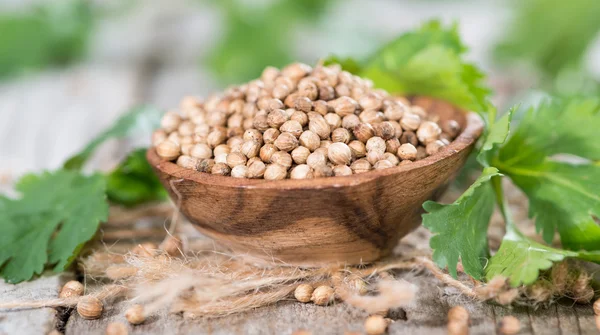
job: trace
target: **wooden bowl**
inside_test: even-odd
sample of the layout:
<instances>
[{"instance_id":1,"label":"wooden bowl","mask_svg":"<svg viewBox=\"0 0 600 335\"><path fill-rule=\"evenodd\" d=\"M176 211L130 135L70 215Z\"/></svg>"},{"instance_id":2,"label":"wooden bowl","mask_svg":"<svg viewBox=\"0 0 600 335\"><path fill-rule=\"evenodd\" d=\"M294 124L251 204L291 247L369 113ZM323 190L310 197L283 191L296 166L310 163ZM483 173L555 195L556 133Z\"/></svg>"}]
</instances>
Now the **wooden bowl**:
<instances>
[{"instance_id":1,"label":"wooden bowl","mask_svg":"<svg viewBox=\"0 0 600 335\"><path fill-rule=\"evenodd\" d=\"M154 148L148 149L147 158L175 203L179 204L181 212L204 234L237 253L242 253L256 260L273 261L302 266L317 266L332 262L356 264L374 261L390 253L400 239L420 224L423 202L438 197L464 164L483 128L483 122L477 114L464 112L438 100L422 98L413 101L439 117L441 121L455 119L461 124L463 130L456 140L436 154L411 164L349 176L299 180L277 180L241 179L204 173L180 167L172 162L163 160L157 155Z\"/></svg>"}]
</instances>

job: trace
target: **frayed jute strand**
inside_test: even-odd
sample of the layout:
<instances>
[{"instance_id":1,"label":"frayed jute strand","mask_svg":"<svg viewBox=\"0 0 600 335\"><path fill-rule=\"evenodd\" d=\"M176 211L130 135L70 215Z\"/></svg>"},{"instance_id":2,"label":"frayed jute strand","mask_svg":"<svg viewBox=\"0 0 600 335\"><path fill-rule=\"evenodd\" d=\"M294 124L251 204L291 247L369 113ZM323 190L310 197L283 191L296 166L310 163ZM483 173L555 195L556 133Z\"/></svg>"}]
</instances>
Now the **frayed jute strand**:
<instances>
[{"instance_id":1,"label":"frayed jute strand","mask_svg":"<svg viewBox=\"0 0 600 335\"><path fill-rule=\"evenodd\" d=\"M118 285L107 285L97 292L84 296L78 297L62 298L34 301L24 301L4 303L0 303L0 309L27 309L44 308L67 307L75 307L79 301L85 297L92 296L106 303L109 303L115 299L123 296L127 293L128 289L127 287Z\"/></svg>"}]
</instances>

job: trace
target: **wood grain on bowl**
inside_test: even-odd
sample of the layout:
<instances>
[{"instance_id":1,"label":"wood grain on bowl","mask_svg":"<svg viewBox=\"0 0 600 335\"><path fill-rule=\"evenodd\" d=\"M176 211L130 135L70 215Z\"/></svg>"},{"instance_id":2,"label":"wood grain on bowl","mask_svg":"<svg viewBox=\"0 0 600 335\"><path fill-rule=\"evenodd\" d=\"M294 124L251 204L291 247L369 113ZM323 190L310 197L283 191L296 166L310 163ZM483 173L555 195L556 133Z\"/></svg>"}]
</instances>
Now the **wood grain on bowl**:
<instances>
[{"instance_id":1,"label":"wood grain on bowl","mask_svg":"<svg viewBox=\"0 0 600 335\"><path fill-rule=\"evenodd\" d=\"M243 253L258 260L281 262L292 265L315 266L330 262L342 262L353 264L370 262L389 254L401 238L420 224L423 202L437 197L447 186L464 164L483 128L483 122L477 114L460 110L438 100L419 98L414 100L443 121L453 119L460 123L463 130L456 140L436 154L410 164L348 176L300 180L265 180L243 179L214 175L183 168L169 161L161 160L152 147L147 151L147 158L180 210L201 232L238 253Z\"/></svg>"}]
</instances>

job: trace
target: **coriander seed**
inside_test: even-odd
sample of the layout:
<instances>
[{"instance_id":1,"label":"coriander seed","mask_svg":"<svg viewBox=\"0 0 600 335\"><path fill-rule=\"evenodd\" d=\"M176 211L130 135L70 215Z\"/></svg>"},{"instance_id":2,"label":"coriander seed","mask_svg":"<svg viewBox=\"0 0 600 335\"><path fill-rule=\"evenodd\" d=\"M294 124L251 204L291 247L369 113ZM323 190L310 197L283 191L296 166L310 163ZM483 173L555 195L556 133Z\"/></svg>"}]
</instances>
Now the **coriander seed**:
<instances>
[{"instance_id":1,"label":"coriander seed","mask_svg":"<svg viewBox=\"0 0 600 335\"><path fill-rule=\"evenodd\" d=\"M269 164L266 168L264 175L264 179L271 180L278 180L285 179L287 175L287 168L284 167L278 164Z\"/></svg>"},{"instance_id":2,"label":"coriander seed","mask_svg":"<svg viewBox=\"0 0 600 335\"><path fill-rule=\"evenodd\" d=\"M231 150L229 146L225 144L221 144L217 146L216 146L213 151L214 156L225 153L226 154L230 153ZM209 158L211 157L206 157ZM212 158L212 155L211 156Z\"/></svg>"},{"instance_id":3,"label":"coriander seed","mask_svg":"<svg viewBox=\"0 0 600 335\"><path fill-rule=\"evenodd\" d=\"M262 138L266 144L273 144L277 138L280 134L280 130L274 128L270 128L266 130L263 135Z\"/></svg>"},{"instance_id":4,"label":"coriander seed","mask_svg":"<svg viewBox=\"0 0 600 335\"><path fill-rule=\"evenodd\" d=\"M291 120L296 121L303 127L307 125L308 123L308 118L306 114L306 113L299 111L295 111L291 114L290 119Z\"/></svg>"},{"instance_id":5,"label":"coriander seed","mask_svg":"<svg viewBox=\"0 0 600 335\"><path fill-rule=\"evenodd\" d=\"M154 147L158 146L159 144L167 139L167 135L166 131L162 129L157 129L159 130L154 131L152 135L152 139L151 142Z\"/></svg>"},{"instance_id":6,"label":"coriander seed","mask_svg":"<svg viewBox=\"0 0 600 335\"><path fill-rule=\"evenodd\" d=\"M352 141L348 144L348 145L352 152L353 156L353 157L358 158L365 157L366 155L366 148L364 143L360 141L356 140Z\"/></svg>"},{"instance_id":7,"label":"coriander seed","mask_svg":"<svg viewBox=\"0 0 600 335\"><path fill-rule=\"evenodd\" d=\"M359 118L362 122L367 123L374 125L373 124L379 123L384 121L384 117L383 113L377 110L366 110L361 113L360 112Z\"/></svg>"},{"instance_id":8,"label":"coriander seed","mask_svg":"<svg viewBox=\"0 0 600 335\"><path fill-rule=\"evenodd\" d=\"M427 155L432 155L436 153L444 147L445 147L445 143L439 140L436 140L426 145L426 151Z\"/></svg>"},{"instance_id":9,"label":"coriander seed","mask_svg":"<svg viewBox=\"0 0 600 335\"><path fill-rule=\"evenodd\" d=\"M429 121L423 121L419 127L416 133L418 140L423 143L426 144L430 143L438 139L438 138L441 133L441 129L437 123Z\"/></svg>"},{"instance_id":10,"label":"coriander seed","mask_svg":"<svg viewBox=\"0 0 600 335\"><path fill-rule=\"evenodd\" d=\"M358 103L363 109L364 110L372 109L375 110L379 110L382 108L383 102L382 98L377 94L372 92L373 93L368 93L359 98Z\"/></svg>"},{"instance_id":11,"label":"coriander seed","mask_svg":"<svg viewBox=\"0 0 600 335\"><path fill-rule=\"evenodd\" d=\"M231 171L231 177L238 178L247 178L248 174L248 167L244 165L236 165L238 166L233 167Z\"/></svg>"},{"instance_id":12,"label":"coriander seed","mask_svg":"<svg viewBox=\"0 0 600 335\"><path fill-rule=\"evenodd\" d=\"M343 96L331 102L331 104L336 114L341 117L344 117L349 115L353 115L358 108L358 103L353 99L347 96Z\"/></svg>"},{"instance_id":13,"label":"coriander seed","mask_svg":"<svg viewBox=\"0 0 600 335\"><path fill-rule=\"evenodd\" d=\"M314 168L321 165L325 165L327 163L327 159L326 155L321 152L316 152L316 151L312 153L307 157L306 164L310 167Z\"/></svg>"},{"instance_id":14,"label":"coriander seed","mask_svg":"<svg viewBox=\"0 0 600 335\"><path fill-rule=\"evenodd\" d=\"M355 127L353 131L354 135L357 139L358 140L364 143L366 143L370 138L374 136L374 130L372 126L370 124L366 123L361 123Z\"/></svg>"},{"instance_id":15,"label":"coriander seed","mask_svg":"<svg viewBox=\"0 0 600 335\"><path fill-rule=\"evenodd\" d=\"M348 130L353 130L356 126L360 124L360 120L358 116L357 115L351 114L352 115L347 115L343 117L342 122L342 127Z\"/></svg>"},{"instance_id":16,"label":"coriander seed","mask_svg":"<svg viewBox=\"0 0 600 335\"><path fill-rule=\"evenodd\" d=\"M418 144L418 139L415 133L411 131L404 131L400 139L400 141L402 144L407 143L411 144L416 147Z\"/></svg>"},{"instance_id":17,"label":"coriander seed","mask_svg":"<svg viewBox=\"0 0 600 335\"><path fill-rule=\"evenodd\" d=\"M228 154L220 154L216 156L215 157L215 163L227 163L227 158ZM233 151L231 153L239 152L240 151Z\"/></svg>"},{"instance_id":18,"label":"coriander seed","mask_svg":"<svg viewBox=\"0 0 600 335\"><path fill-rule=\"evenodd\" d=\"M328 113L323 117L331 129L335 129L341 127L341 123L342 121L341 117L337 114L332 113Z\"/></svg>"},{"instance_id":19,"label":"coriander seed","mask_svg":"<svg viewBox=\"0 0 600 335\"><path fill-rule=\"evenodd\" d=\"M381 159L374 164L373 167L376 170L380 170L390 168L394 166L389 160L385 159Z\"/></svg>"},{"instance_id":20,"label":"coriander seed","mask_svg":"<svg viewBox=\"0 0 600 335\"><path fill-rule=\"evenodd\" d=\"M73 280L68 282L62 287L62 288L59 294L59 298L72 298L81 296L84 292L84 286L78 281Z\"/></svg>"},{"instance_id":21,"label":"coriander seed","mask_svg":"<svg viewBox=\"0 0 600 335\"><path fill-rule=\"evenodd\" d=\"M400 121L403 116L406 110L406 108L403 104L399 103L391 103L384 111L384 116L390 121Z\"/></svg>"},{"instance_id":22,"label":"coriander seed","mask_svg":"<svg viewBox=\"0 0 600 335\"><path fill-rule=\"evenodd\" d=\"M263 135L259 130L255 129L249 129L244 132L244 133L242 138L244 143L245 142L252 141L259 142L261 145L263 142ZM265 133L267 132L266 130Z\"/></svg>"},{"instance_id":23,"label":"coriander seed","mask_svg":"<svg viewBox=\"0 0 600 335\"><path fill-rule=\"evenodd\" d=\"M384 159L384 152L374 150L372 151L368 151L366 155L366 158L368 162L372 165L381 160Z\"/></svg>"},{"instance_id":24,"label":"coriander seed","mask_svg":"<svg viewBox=\"0 0 600 335\"><path fill-rule=\"evenodd\" d=\"M309 130L316 134L321 138L319 139L327 139L329 136L331 131L329 125L323 117L319 117L321 118L315 118L309 121Z\"/></svg>"},{"instance_id":25,"label":"coriander seed","mask_svg":"<svg viewBox=\"0 0 600 335\"><path fill-rule=\"evenodd\" d=\"M84 319L88 320L99 319L103 311L103 305L101 301L97 298L93 296L85 296L78 301L76 309L79 315Z\"/></svg>"},{"instance_id":26,"label":"coriander seed","mask_svg":"<svg viewBox=\"0 0 600 335\"><path fill-rule=\"evenodd\" d=\"M302 165L298 165L291 170L290 175L290 179L311 179L313 178L313 174L312 170L309 166L305 164L300 164Z\"/></svg>"},{"instance_id":27,"label":"coriander seed","mask_svg":"<svg viewBox=\"0 0 600 335\"><path fill-rule=\"evenodd\" d=\"M308 157L311 153L309 149L305 147L301 146L300 146L296 148L291 152L291 156L293 160L296 164L305 164Z\"/></svg>"},{"instance_id":28,"label":"coriander seed","mask_svg":"<svg viewBox=\"0 0 600 335\"><path fill-rule=\"evenodd\" d=\"M448 134L451 138L455 138L460 133L461 127L459 123L457 121L453 120L448 120L442 123L442 129L444 133Z\"/></svg>"},{"instance_id":29,"label":"coriander seed","mask_svg":"<svg viewBox=\"0 0 600 335\"><path fill-rule=\"evenodd\" d=\"M305 130L300 136L299 141L301 145L307 148L311 151L313 151L320 147L320 137L315 133L309 130Z\"/></svg>"},{"instance_id":30,"label":"coriander seed","mask_svg":"<svg viewBox=\"0 0 600 335\"><path fill-rule=\"evenodd\" d=\"M303 129L301 124L298 122L294 120L288 120L290 121L286 121L280 128L281 133L282 132L286 132L292 134L294 137L299 138L299 136L303 133Z\"/></svg>"},{"instance_id":31,"label":"coriander seed","mask_svg":"<svg viewBox=\"0 0 600 335\"><path fill-rule=\"evenodd\" d=\"M316 288L313 292L311 299L315 304L320 305L326 305L333 301L334 299L334 290L330 286L322 285Z\"/></svg>"},{"instance_id":32,"label":"coriander seed","mask_svg":"<svg viewBox=\"0 0 600 335\"><path fill-rule=\"evenodd\" d=\"M288 119L287 113L283 110L281 109L277 109L270 112L267 117L267 122L270 127L274 128L279 129L279 127L285 123Z\"/></svg>"},{"instance_id":33,"label":"coriander seed","mask_svg":"<svg viewBox=\"0 0 600 335\"><path fill-rule=\"evenodd\" d=\"M267 162L267 163L271 162L271 158L273 154L279 150L275 145L271 144L265 144L260 150L260 158L263 162Z\"/></svg>"},{"instance_id":34,"label":"coriander seed","mask_svg":"<svg viewBox=\"0 0 600 335\"><path fill-rule=\"evenodd\" d=\"M295 289L294 293L294 297L300 302L306 303L311 301L311 299L314 289L311 284L301 284Z\"/></svg>"},{"instance_id":35,"label":"coriander seed","mask_svg":"<svg viewBox=\"0 0 600 335\"><path fill-rule=\"evenodd\" d=\"M282 151L279 151L274 153L271 157L271 163L278 164L287 168L291 167L292 165L292 158L290 154L286 152Z\"/></svg>"},{"instance_id":36,"label":"coriander seed","mask_svg":"<svg viewBox=\"0 0 600 335\"><path fill-rule=\"evenodd\" d=\"M231 169L230 168L227 164L223 163L215 163L211 170L211 173L214 174L226 176L230 174Z\"/></svg>"},{"instance_id":37,"label":"coriander seed","mask_svg":"<svg viewBox=\"0 0 600 335\"><path fill-rule=\"evenodd\" d=\"M201 172L210 173L211 173L213 167L215 163L214 159L206 159L199 162L201 163L198 166L197 170Z\"/></svg>"},{"instance_id":38,"label":"coriander seed","mask_svg":"<svg viewBox=\"0 0 600 335\"><path fill-rule=\"evenodd\" d=\"M166 140L162 142L156 147L156 151L158 155L162 158L170 161L176 158L180 155L180 148L179 144L169 140Z\"/></svg>"},{"instance_id":39,"label":"coriander seed","mask_svg":"<svg viewBox=\"0 0 600 335\"><path fill-rule=\"evenodd\" d=\"M377 124L374 126L375 134L376 136L380 137L385 140L389 140L390 139L395 138L396 131L394 127L391 122L386 121Z\"/></svg>"},{"instance_id":40,"label":"coriander seed","mask_svg":"<svg viewBox=\"0 0 600 335\"><path fill-rule=\"evenodd\" d=\"M260 151L261 145L259 142L255 141L247 141L241 146L240 151L242 154L249 158L257 157Z\"/></svg>"},{"instance_id":41,"label":"coriander seed","mask_svg":"<svg viewBox=\"0 0 600 335\"><path fill-rule=\"evenodd\" d=\"M285 132L282 132L277 138L274 143L275 146L279 149L287 152L291 151L297 147L299 143L297 138L293 135L289 133Z\"/></svg>"},{"instance_id":42,"label":"coriander seed","mask_svg":"<svg viewBox=\"0 0 600 335\"><path fill-rule=\"evenodd\" d=\"M371 166L370 162L366 159L364 157L353 162L350 167L353 171L355 173L360 173L367 172L371 170Z\"/></svg>"},{"instance_id":43,"label":"coriander seed","mask_svg":"<svg viewBox=\"0 0 600 335\"><path fill-rule=\"evenodd\" d=\"M176 164L181 167L193 170L197 170L200 162L197 158L185 155L182 155L177 158Z\"/></svg>"},{"instance_id":44,"label":"coriander seed","mask_svg":"<svg viewBox=\"0 0 600 335\"><path fill-rule=\"evenodd\" d=\"M335 164L339 165L344 164L346 165L351 163L352 157L352 153L349 147L345 143L337 142L330 145L328 149L328 156L329 160Z\"/></svg>"},{"instance_id":45,"label":"coriander seed","mask_svg":"<svg viewBox=\"0 0 600 335\"><path fill-rule=\"evenodd\" d=\"M520 322L516 317L512 316L504 316L500 321L498 326L498 330L499 330L501 334L511 335L516 334L520 331L521 327Z\"/></svg>"},{"instance_id":46,"label":"coriander seed","mask_svg":"<svg viewBox=\"0 0 600 335\"><path fill-rule=\"evenodd\" d=\"M306 112L310 112L312 109L313 105L312 100L305 96L300 96L295 99L294 104L294 108L299 111Z\"/></svg>"},{"instance_id":47,"label":"coriander seed","mask_svg":"<svg viewBox=\"0 0 600 335\"><path fill-rule=\"evenodd\" d=\"M266 170L266 166L262 161L258 160L256 160L248 166L247 172L247 176L254 179L258 178L262 178Z\"/></svg>"},{"instance_id":48,"label":"coriander seed","mask_svg":"<svg viewBox=\"0 0 600 335\"><path fill-rule=\"evenodd\" d=\"M388 323L384 317L380 315L370 315L366 320L364 324L365 330L367 335L381 335L385 333L388 326Z\"/></svg>"},{"instance_id":49,"label":"coriander seed","mask_svg":"<svg viewBox=\"0 0 600 335\"><path fill-rule=\"evenodd\" d=\"M216 147L218 145L224 143L227 138L227 136L226 132L221 129L217 128L208 134L207 139L207 144L212 148Z\"/></svg>"},{"instance_id":50,"label":"coriander seed","mask_svg":"<svg viewBox=\"0 0 600 335\"><path fill-rule=\"evenodd\" d=\"M120 322L112 322L107 325L105 332L105 335L128 335L128 330L126 325Z\"/></svg>"},{"instance_id":51,"label":"coriander seed","mask_svg":"<svg viewBox=\"0 0 600 335\"><path fill-rule=\"evenodd\" d=\"M211 158L213 154L213 150L206 144L196 144L192 147L190 151L190 155L193 157L201 159L206 159Z\"/></svg>"},{"instance_id":52,"label":"coriander seed","mask_svg":"<svg viewBox=\"0 0 600 335\"><path fill-rule=\"evenodd\" d=\"M345 176L352 175L352 170L349 166L345 165L336 165L333 169L334 175L337 176Z\"/></svg>"},{"instance_id":53,"label":"coriander seed","mask_svg":"<svg viewBox=\"0 0 600 335\"><path fill-rule=\"evenodd\" d=\"M350 133L347 129L343 128L337 128L336 130L335 128L331 135L331 138L333 142L341 142L347 144L348 144L351 138L351 134Z\"/></svg>"},{"instance_id":54,"label":"coriander seed","mask_svg":"<svg viewBox=\"0 0 600 335\"><path fill-rule=\"evenodd\" d=\"M414 145L413 145L409 143L401 144L397 152L397 155L400 159L405 160L415 160L417 156L417 150Z\"/></svg>"},{"instance_id":55,"label":"coriander seed","mask_svg":"<svg viewBox=\"0 0 600 335\"><path fill-rule=\"evenodd\" d=\"M400 122L401 127L405 130L416 131L419 127L421 122L421 118L418 115L410 113L405 113Z\"/></svg>"},{"instance_id":56,"label":"coriander seed","mask_svg":"<svg viewBox=\"0 0 600 335\"><path fill-rule=\"evenodd\" d=\"M135 304L131 306L131 307L127 309L125 313L125 317L130 324L134 325L138 325L144 322L146 318L144 313L144 309L142 305L136 304Z\"/></svg>"},{"instance_id":57,"label":"coriander seed","mask_svg":"<svg viewBox=\"0 0 600 335\"><path fill-rule=\"evenodd\" d=\"M398 165L400 161L396 155L392 153L388 152L387 152L385 153L384 154L384 159L390 161L394 167L395 166Z\"/></svg>"},{"instance_id":58,"label":"coriander seed","mask_svg":"<svg viewBox=\"0 0 600 335\"><path fill-rule=\"evenodd\" d=\"M318 100L313 103L313 107L314 111L322 116L325 116L330 110L328 103L322 100Z\"/></svg>"},{"instance_id":59,"label":"coriander seed","mask_svg":"<svg viewBox=\"0 0 600 335\"><path fill-rule=\"evenodd\" d=\"M239 165L245 165L247 161L247 157L242 153L234 152L229 154L228 154L226 158L226 162L229 167L232 168Z\"/></svg>"},{"instance_id":60,"label":"coriander seed","mask_svg":"<svg viewBox=\"0 0 600 335\"><path fill-rule=\"evenodd\" d=\"M383 154L386 150L386 144L384 140L380 137L371 137L366 143L366 148L367 152L375 151L380 153Z\"/></svg>"},{"instance_id":61,"label":"coriander seed","mask_svg":"<svg viewBox=\"0 0 600 335\"><path fill-rule=\"evenodd\" d=\"M172 132L176 130L179 126L182 120L180 115L175 112L171 111L167 112L161 119L161 127L167 132Z\"/></svg>"},{"instance_id":62,"label":"coriander seed","mask_svg":"<svg viewBox=\"0 0 600 335\"><path fill-rule=\"evenodd\" d=\"M397 138L393 138L385 141L386 147L386 152L396 154L401 145L400 144L399 140Z\"/></svg>"}]
</instances>

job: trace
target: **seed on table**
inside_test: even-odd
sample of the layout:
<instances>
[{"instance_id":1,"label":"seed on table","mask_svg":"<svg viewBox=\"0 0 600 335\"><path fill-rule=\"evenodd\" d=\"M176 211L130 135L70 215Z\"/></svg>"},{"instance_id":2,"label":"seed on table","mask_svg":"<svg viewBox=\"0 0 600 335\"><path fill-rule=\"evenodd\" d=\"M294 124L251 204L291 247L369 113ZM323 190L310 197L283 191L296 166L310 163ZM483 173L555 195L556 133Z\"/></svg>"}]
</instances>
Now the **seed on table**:
<instances>
[{"instance_id":1,"label":"seed on table","mask_svg":"<svg viewBox=\"0 0 600 335\"><path fill-rule=\"evenodd\" d=\"M384 317L380 315L371 315L366 319L364 324L365 330L367 335L381 335L385 333L388 327L388 323Z\"/></svg>"},{"instance_id":2,"label":"seed on table","mask_svg":"<svg viewBox=\"0 0 600 335\"><path fill-rule=\"evenodd\" d=\"M316 288L313 292L311 299L315 304L320 305L326 305L333 301L334 299L334 290L330 286L322 285Z\"/></svg>"},{"instance_id":3,"label":"seed on table","mask_svg":"<svg viewBox=\"0 0 600 335\"><path fill-rule=\"evenodd\" d=\"M498 326L498 330L499 330L501 334L511 335L516 334L520 331L521 327L520 322L516 317L512 316L504 316L500 321Z\"/></svg>"},{"instance_id":4,"label":"seed on table","mask_svg":"<svg viewBox=\"0 0 600 335\"><path fill-rule=\"evenodd\" d=\"M266 168L264 175L264 179L271 180L278 180L285 179L287 175L287 168L284 167L278 164L269 164Z\"/></svg>"},{"instance_id":5,"label":"seed on table","mask_svg":"<svg viewBox=\"0 0 600 335\"><path fill-rule=\"evenodd\" d=\"M346 165L351 163L352 157L352 153L349 147L345 143L337 142L330 145L328 149L328 156L329 160L335 164L339 165L344 164Z\"/></svg>"},{"instance_id":6,"label":"seed on table","mask_svg":"<svg viewBox=\"0 0 600 335\"><path fill-rule=\"evenodd\" d=\"M244 165L238 165L234 167L233 167L231 171L231 177L238 178L247 178L248 172L248 167Z\"/></svg>"},{"instance_id":7,"label":"seed on table","mask_svg":"<svg viewBox=\"0 0 600 335\"><path fill-rule=\"evenodd\" d=\"M85 296L78 301L76 309L79 315L84 319L88 320L99 319L103 311L103 305L101 301L97 298L92 296Z\"/></svg>"},{"instance_id":8,"label":"seed on table","mask_svg":"<svg viewBox=\"0 0 600 335\"><path fill-rule=\"evenodd\" d=\"M314 290L313 286L309 284L299 284L301 285L297 286L294 292L294 297L300 302L306 303L311 301L312 294Z\"/></svg>"},{"instance_id":9,"label":"seed on table","mask_svg":"<svg viewBox=\"0 0 600 335\"><path fill-rule=\"evenodd\" d=\"M311 167L305 164L300 164L302 165L298 165L291 170L290 175L290 179L312 179L313 177L313 173Z\"/></svg>"},{"instance_id":10,"label":"seed on table","mask_svg":"<svg viewBox=\"0 0 600 335\"><path fill-rule=\"evenodd\" d=\"M59 294L60 299L61 298L72 298L81 296L84 292L84 288L83 284L78 281L73 280L68 282L62 287L62 288Z\"/></svg>"},{"instance_id":11,"label":"seed on table","mask_svg":"<svg viewBox=\"0 0 600 335\"><path fill-rule=\"evenodd\" d=\"M143 306L138 304L135 304L128 308L125 313L125 317L129 323L134 325L138 325L144 322L146 318L145 317Z\"/></svg>"}]
</instances>

